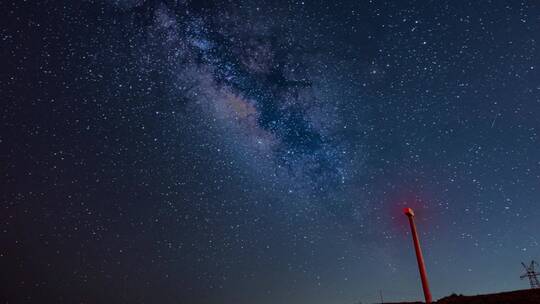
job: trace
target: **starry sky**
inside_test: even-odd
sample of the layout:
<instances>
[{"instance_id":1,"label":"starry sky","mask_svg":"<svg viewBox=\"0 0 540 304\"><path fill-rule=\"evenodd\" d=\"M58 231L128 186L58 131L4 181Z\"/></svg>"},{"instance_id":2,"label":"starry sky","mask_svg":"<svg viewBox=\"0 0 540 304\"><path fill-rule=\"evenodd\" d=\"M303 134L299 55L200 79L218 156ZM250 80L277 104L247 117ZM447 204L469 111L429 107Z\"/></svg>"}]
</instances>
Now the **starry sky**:
<instances>
[{"instance_id":1,"label":"starry sky","mask_svg":"<svg viewBox=\"0 0 540 304\"><path fill-rule=\"evenodd\" d=\"M2 189L0 193L0 236L1 300L16 303L48 303L343 304L379 302L379 291L390 301L423 300L407 219L401 212L406 205L414 208L434 299L453 293L476 294L528 288L527 281L520 281L521 261L540 260L540 137L540 5L535 1L288 1L97 0L93 1L8 1L2 4L0 92L2 96L0 146Z\"/></svg>"}]
</instances>

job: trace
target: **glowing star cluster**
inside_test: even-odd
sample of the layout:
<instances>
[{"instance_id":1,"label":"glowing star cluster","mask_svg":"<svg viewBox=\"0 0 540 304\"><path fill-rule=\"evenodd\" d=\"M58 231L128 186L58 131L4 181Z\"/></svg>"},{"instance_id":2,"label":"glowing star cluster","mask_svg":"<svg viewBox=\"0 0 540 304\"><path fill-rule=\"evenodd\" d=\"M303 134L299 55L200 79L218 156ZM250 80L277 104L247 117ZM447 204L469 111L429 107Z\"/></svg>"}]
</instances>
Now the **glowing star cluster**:
<instances>
[{"instance_id":1,"label":"glowing star cluster","mask_svg":"<svg viewBox=\"0 0 540 304\"><path fill-rule=\"evenodd\" d=\"M239 156L245 160L251 158L253 164L265 163L270 170L267 175L274 178L274 183L282 183L301 191L306 195L321 194L332 188L337 190L352 174L349 169L353 160L350 155L359 153L345 143L338 127L340 118L336 114L331 100L323 100L316 93L321 79L311 80L301 56L292 60L290 56L294 50L284 38L271 31L267 25L256 23L249 25L259 29L259 32L248 31L240 24L230 22L237 17L224 14L210 18L191 12L188 7L175 11L162 3L149 10L149 27L147 39L158 39L154 43L165 56L169 75L179 89L174 93L179 98L198 105L202 111L223 133L224 140L233 142L238 148ZM156 53L149 53L143 58L152 58Z\"/></svg>"}]
</instances>

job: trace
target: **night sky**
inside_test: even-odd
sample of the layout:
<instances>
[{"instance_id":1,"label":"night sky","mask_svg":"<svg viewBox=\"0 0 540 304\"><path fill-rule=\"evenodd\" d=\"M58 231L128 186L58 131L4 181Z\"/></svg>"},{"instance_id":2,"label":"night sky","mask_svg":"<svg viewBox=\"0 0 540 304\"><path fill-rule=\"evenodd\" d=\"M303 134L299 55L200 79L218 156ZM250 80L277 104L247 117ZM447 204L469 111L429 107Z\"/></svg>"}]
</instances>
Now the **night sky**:
<instances>
[{"instance_id":1,"label":"night sky","mask_svg":"<svg viewBox=\"0 0 540 304\"><path fill-rule=\"evenodd\" d=\"M454 293L475 294L528 288L528 283L519 279L521 264L540 257L540 4L536 1L205 1L112 0L108 1L7 1L2 4L0 90L1 95L0 172L0 301L12 303L175 303L198 304L343 304L379 302L379 289L389 301L423 299L408 223L401 210L406 206L414 207L434 299Z\"/></svg>"}]
</instances>

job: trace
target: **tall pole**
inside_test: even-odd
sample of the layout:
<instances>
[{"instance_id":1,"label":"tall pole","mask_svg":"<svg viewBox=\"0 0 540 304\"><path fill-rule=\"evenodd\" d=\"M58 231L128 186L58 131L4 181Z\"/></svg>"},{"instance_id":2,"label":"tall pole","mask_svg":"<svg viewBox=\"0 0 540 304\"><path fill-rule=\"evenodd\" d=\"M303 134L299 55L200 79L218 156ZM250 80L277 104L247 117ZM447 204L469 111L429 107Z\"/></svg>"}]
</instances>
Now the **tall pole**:
<instances>
[{"instance_id":1,"label":"tall pole","mask_svg":"<svg viewBox=\"0 0 540 304\"><path fill-rule=\"evenodd\" d=\"M411 229L417 259L422 285L426 303L432 303L432 297L430 291L423 257L419 242L419 240L414 220L414 211L410 208L405 208L404 211L405 215L407 215Z\"/></svg>"}]
</instances>

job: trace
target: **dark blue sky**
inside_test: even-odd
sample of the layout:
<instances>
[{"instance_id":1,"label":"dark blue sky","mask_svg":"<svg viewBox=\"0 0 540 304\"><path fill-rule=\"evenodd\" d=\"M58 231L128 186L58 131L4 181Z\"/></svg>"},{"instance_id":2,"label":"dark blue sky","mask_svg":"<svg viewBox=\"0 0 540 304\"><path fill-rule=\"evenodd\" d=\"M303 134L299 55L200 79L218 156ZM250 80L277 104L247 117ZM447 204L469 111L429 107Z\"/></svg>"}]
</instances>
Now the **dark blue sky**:
<instances>
[{"instance_id":1,"label":"dark blue sky","mask_svg":"<svg viewBox=\"0 0 540 304\"><path fill-rule=\"evenodd\" d=\"M3 99L0 141L3 183L0 229L3 300L26 303L235 303L239 304L376 302L382 289L386 300L422 300L414 254L403 207L414 207L434 298L454 293L475 294L527 288L527 282L519 280L521 261L540 259L539 232L540 166L540 6L533 1L191 1L112 0L108 1L12 1L3 5L0 87Z\"/></svg>"}]
</instances>

